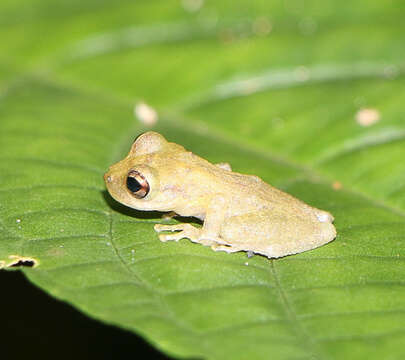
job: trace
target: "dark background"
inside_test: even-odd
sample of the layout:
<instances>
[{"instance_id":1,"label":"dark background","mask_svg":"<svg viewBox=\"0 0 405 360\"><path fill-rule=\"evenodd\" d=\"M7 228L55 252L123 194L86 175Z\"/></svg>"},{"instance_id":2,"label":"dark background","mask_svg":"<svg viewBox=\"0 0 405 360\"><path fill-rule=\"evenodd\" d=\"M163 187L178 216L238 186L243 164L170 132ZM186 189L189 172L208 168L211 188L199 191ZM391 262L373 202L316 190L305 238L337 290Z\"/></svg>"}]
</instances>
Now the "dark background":
<instances>
[{"instance_id":1,"label":"dark background","mask_svg":"<svg viewBox=\"0 0 405 360\"><path fill-rule=\"evenodd\" d=\"M139 336L113 326L103 324L82 314L66 303L56 300L30 283L20 271L0 271L0 282L1 286L0 297L0 324L0 358L16 360L23 359L119 359L156 359L161 360L170 358L159 352Z\"/></svg>"}]
</instances>

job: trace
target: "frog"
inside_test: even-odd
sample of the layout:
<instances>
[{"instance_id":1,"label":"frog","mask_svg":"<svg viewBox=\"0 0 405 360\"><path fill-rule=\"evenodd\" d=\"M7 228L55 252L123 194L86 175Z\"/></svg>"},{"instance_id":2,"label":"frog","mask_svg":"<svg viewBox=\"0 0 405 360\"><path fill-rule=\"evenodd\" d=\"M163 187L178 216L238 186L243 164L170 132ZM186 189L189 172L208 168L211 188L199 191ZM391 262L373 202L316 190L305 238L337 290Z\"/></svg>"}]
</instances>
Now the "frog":
<instances>
[{"instance_id":1,"label":"frog","mask_svg":"<svg viewBox=\"0 0 405 360\"><path fill-rule=\"evenodd\" d=\"M136 138L125 158L112 165L104 175L105 184L110 196L120 203L134 209L144 211L159 211L185 217L192 217L200 220L203 226L197 226L187 222L179 222L175 224L157 223L153 227L162 242L179 240L185 238L195 243L210 247L213 251L222 251L229 253L244 251L250 256L255 253L271 259L299 253L319 247L335 239L336 231L332 214L327 211L313 207L285 192L267 183L257 176L234 172L227 162L214 164L187 150L181 145L169 141L158 132L147 131Z\"/></svg>"}]
</instances>

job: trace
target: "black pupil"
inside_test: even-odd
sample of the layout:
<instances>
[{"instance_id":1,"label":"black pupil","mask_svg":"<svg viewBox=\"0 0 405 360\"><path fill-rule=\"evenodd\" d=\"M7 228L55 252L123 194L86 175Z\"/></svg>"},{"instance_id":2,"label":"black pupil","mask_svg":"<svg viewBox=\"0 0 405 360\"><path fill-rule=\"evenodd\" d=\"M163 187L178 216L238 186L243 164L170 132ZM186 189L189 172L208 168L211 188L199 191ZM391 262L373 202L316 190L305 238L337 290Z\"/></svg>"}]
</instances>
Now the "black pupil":
<instances>
[{"instance_id":1,"label":"black pupil","mask_svg":"<svg viewBox=\"0 0 405 360\"><path fill-rule=\"evenodd\" d=\"M135 178L128 176L127 179L127 187L131 192L135 193L141 189L141 185Z\"/></svg>"}]
</instances>

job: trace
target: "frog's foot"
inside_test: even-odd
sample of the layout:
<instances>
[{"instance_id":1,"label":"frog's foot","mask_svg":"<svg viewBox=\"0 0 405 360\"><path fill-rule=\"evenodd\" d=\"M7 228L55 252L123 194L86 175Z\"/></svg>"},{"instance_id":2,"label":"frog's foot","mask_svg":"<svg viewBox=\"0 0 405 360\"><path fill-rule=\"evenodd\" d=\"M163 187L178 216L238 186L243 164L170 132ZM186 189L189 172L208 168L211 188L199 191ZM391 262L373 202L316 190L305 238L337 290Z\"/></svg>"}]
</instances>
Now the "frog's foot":
<instances>
[{"instance_id":1,"label":"frog's foot","mask_svg":"<svg viewBox=\"0 0 405 360\"><path fill-rule=\"evenodd\" d=\"M180 224L171 225L155 224L154 228L156 232L169 231L173 234L160 234L159 239L163 242L172 240L177 241L183 238L187 238L194 242L199 242L198 240L200 233L200 229L195 227L190 224L178 223Z\"/></svg>"},{"instance_id":2,"label":"frog's foot","mask_svg":"<svg viewBox=\"0 0 405 360\"><path fill-rule=\"evenodd\" d=\"M244 250L239 247L237 247L229 245L221 245L216 243L216 244L211 245L211 249L215 251L224 251L228 253L238 252L239 251Z\"/></svg>"}]
</instances>

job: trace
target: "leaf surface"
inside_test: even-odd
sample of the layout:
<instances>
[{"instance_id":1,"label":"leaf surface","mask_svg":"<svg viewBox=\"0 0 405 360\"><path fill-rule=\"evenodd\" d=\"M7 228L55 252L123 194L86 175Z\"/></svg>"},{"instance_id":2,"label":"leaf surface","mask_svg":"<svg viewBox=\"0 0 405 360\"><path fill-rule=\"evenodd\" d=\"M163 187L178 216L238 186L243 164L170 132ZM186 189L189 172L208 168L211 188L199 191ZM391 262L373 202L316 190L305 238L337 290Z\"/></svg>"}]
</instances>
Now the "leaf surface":
<instances>
[{"instance_id":1,"label":"leaf surface","mask_svg":"<svg viewBox=\"0 0 405 360\"><path fill-rule=\"evenodd\" d=\"M33 261L36 266L22 269L32 282L59 299L65 300L92 317L140 333L160 349L176 357L198 357L214 359L297 359L401 359L404 355L405 291L405 176L405 134L403 100L404 77L403 2L357 1L343 8L336 1L284 2L207 2L197 11L190 11L192 2L72 1L3 1L0 7L0 150L0 265L6 268L21 261ZM212 162L229 162L237 172L254 174L310 204L334 213L338 239L316 250L275 260L257 256L248 259L245 253L223 254L184 239L177 243L160 243L152 226L164 221L159 213L135 212L113 201L106 192L102 176L109 165L125 156L134 138L146 129L132 113L137 101L145 101L158 111L159 121L153 129ZM359 118L367 107L377 112L376 123L365 126Z\"/></svg>"}]
</instances>

